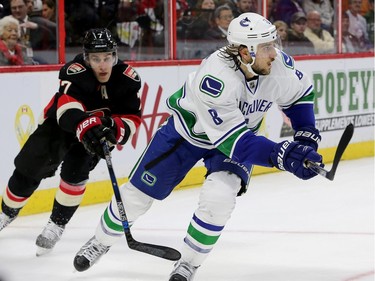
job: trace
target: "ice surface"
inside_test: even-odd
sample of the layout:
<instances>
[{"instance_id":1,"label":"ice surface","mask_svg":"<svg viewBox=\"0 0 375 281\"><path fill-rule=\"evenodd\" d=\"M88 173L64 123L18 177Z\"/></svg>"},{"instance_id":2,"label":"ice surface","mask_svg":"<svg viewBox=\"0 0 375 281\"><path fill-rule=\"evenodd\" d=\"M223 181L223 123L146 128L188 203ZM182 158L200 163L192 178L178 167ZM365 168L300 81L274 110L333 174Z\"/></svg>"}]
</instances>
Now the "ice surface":
<instances>
[{"instance_id":1,"label":"ice surface","mask_svg":"<svg viewBox=\"0 0 375 281\"><path fill-rule=\"evenodd\" d=\"M364 158L359 160L341 161L334 182L318 176L309 181L298 180L288 173L277 173L253 177L248 192L237 200L237 206L218 243L196 275L195 281L358 281L369 281L374 279L374 158ZM127 249L125 238L119 241L99 262L86 272L74 272L73 261L76 252L92 235L106 204L81 207L68 225L61 240L50 255L35 257L35 241L48 219L49 213L20 217L0 233L0 271L3 275L3 281L42 281L46 280L63 281L162 281L167 281L173 266L172 262ZM150 211L136 222L132 230L134 238L139 241L166 245L179 248L199 196L199 188L173 192L171 196L162 202L155 202Z\"/></svg>"}]
</instances>

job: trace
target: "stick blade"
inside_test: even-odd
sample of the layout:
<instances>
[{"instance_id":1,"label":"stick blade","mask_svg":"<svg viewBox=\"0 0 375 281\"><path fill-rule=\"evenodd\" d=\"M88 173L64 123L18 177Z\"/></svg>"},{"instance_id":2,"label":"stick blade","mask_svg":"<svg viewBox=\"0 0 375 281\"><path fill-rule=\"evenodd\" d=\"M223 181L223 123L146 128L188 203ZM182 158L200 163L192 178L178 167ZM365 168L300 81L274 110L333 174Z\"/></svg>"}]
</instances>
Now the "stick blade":
<instances>
[{"instance_id":1,"label":"stick blade","mask_svg":"<svg viewBox=\"0 0 375 281\"><path fill-rule=\"evenodd\" d=\"M181 257L181 253L175 249L165 246L158 245L139 242L135 240L132 236L128 236L126 237L127 239L128 245L130 249L149 254L154 256L173 261L178 261Z\"/></svg>"},{"instance_id":2,"label":"stick blade","mask_svg":"<svg viewBox=\"0 0 375 281\"><path fill-rule=\"evenodd\" d=\"M333 164L331 170L327 173L326 177L331 180L333 180L334 179L337 168L342 156L346 149L354 133L354 126L351 122L345 129L343 134L340 140L334 157Z\"/></svg>"},{"instance_id":3,"label":"stick blade","mask_svg":"<svg viewBox=\"0 0 375 281\"><path fill-rule=\"evenodd\" d=\"M354 126L351 122L345 129L343 134L341 137L339 142L335 153L331 170L328 171L319 165L319 163L315 163L308 161L307 160L306 166L317 174L322 176L328 179L329 180L333 181L337 168L342 156L348 145L353 135L354 131Z\"/></svg>"}]
</instances>

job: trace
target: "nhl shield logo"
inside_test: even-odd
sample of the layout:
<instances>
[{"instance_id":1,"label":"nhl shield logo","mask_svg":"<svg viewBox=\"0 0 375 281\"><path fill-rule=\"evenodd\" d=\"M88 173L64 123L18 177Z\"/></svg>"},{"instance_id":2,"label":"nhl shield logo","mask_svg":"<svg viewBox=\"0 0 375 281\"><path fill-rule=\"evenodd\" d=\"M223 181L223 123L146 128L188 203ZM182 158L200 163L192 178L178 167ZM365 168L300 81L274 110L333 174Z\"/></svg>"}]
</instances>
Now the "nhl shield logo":
<instances>
[{"instance_id":1,"label":"nhl shield logo","mask_svg":"<svg viewBox=\"0 0 375 281\"><path fill-rule=\"evenodd\" d=\"M84 72L87 69L84 66L78 63L74 63L70 65L67 70L67 75L72 75Z\"/></svg>"}]
</instances>

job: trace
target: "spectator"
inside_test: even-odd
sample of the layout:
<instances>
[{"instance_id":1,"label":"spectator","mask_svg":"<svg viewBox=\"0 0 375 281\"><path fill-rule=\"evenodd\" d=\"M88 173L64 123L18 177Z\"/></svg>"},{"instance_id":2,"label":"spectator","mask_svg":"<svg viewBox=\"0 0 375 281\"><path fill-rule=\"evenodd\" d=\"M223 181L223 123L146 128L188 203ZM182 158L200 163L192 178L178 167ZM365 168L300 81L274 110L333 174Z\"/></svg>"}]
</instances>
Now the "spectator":
<instances>
[{"instance_id":1,"label":"spectator","mask_svg":"<svg viewBox=\"0 0 375 281\"><path fill-rule=\"evenodd\" d=\"M31 40L30 35L31 30L34 30L38 28L38 25L35 23L30 21L27 13L28 9L27 3L26 0L10 0L10 5L11 13L12 17L13 17L19 21L20 25L21 35L19 41L22 45L26 47L28 57L31 58L33 57L33 51L32 46L30 40Z\"/></svg>"},{"instance_id":2,"label":"spectator","mask_svg":"<svg viewBox=\"0 0 375 281\"><path fill-rule=\"evenodd\" d=\"M277 14L277 6L278 0L270 0L268 1L267 2L267 8L268 18L271 22L275 22L276 20L275 18L277 17L276 12Z\"/></svg>"},{"instance_id":3,"label":"spectator","mask_svg":"<svg viewBox=\"0 0 375 281\"><path fill-rule=\"evenodd\" d=\"M186 35L186 39L202 39L206 36L206 32L214 25L213 16L216 6L215 2L212 0L203 0L198 3L197 8L198 12L196 16L192 19L192 23L187 26Z\"/></svg>"},{"instance_id":4,"label":"spectator","mask_svg":"<svg viewBox=\"0 0 375 281\"><path fill-rule=\"evenodd\" d=\"M95 0L95 6L97 13L98 16L99 14L99 19L97 24L95 27L105 28L109 29L112 33L116 33L116 17L119 0Z\"/></svg>"},{"instance_id":5,"label":"spectator","mask_svg":"<svg viewBox=\"0 0 375 281\"><path fill-rule=\"evenodd\" d=\"M288 31L288 46L286 50L285 50L288 54L292 55L313 54L315 53L314 46L310 40L303 34L306 29L307 19L304 13L300 12L296 12L298 13L293 14L291 18L291 27Z\"/></svg>"},{"instance_id":6,"label":"spectator","mask_svg":"<svg viewBox=\"0 0 375 281\"><path fill-rule=\"evenodd\" d=\"M43 1L42 12L42 16L48 20L56 23L56 4L54 0L45 0Z\"/></svg>"},{"instance_id":7,"label":"spectator","mask_svg":"<svg viewBox=\"0 0 375 281\"><path fill-rule=\"evenodd\" d=\"M215 23L216 25L208 30L206 36L207 40L208 39L222 40L226 42L226 39L228 27L232 19L234 18L232 10L229 6L225 4L216 8L214 14Z\"/></svg>"},{"instance_id":8,"label":"spectator","mask_svg":"<svg viewBox=\"0 0 375 281\"><path fill-rule=\"evenodd\" d=\"M33 50L56 50L56 42L57 26L55 22L49 20L42 17L42 6L43 8L42 0L34 0L33 5L32 12L28 13L29 20L37 24L37 28L30 31L30 40Z\"/></svg>"},{"instance_id":9,"label":"spectator","mask_svg":"<svg viewBox=\"0 0 375 281\"><path fill-rule=\"evenodd\" d=\"M56 24L57 22L56 4L55 0L43 0L42 11L42 17ZM72 45L71 44L71 40L72 42L71 36L72 32L72 28L69 22L65 19L65 42L66 46Z\"/></svg>"},{"instance_id":10,"label":"spectator","mask_svg":"<svg viewBox=\"0 0 375 281\"><path fill-rule=\"evenodd\" d=\"M332 35L333 33L333 24L332 26L333 20L334 10L330 1L331 0L304 0L302 4L303 6L304 12L307 13L314 10L319 12L321 16L322 24L322 28L328 30Z\"/></svg>"},{"instance_id":11,"label":"spectator","mask_svg":"<svg viewBox=\"0 0 375 281\"><path fill-rule=\"evenodd\" d=\"M345 53L354 53L366 51L366 50L364 42L361 42L357 37L350 33L349 28L349 16L347 13L343 13L342 16L342 52Z\"/></svg>"},{"instance_id":12,"label":"spectator","mask_svg":"<svg viewBox=\"0 0 375 281\"><path fill-rule=\"evenodd\" d=\"M33 64L33 62L26 54L26 48L20 44L18 42L20 35L20 26L18 21L11 16L4 16L0 21L0 65L18 65Z\"/></svg>"},{"instance_id":13,"label":"spectator","mask_svg":"<svg viewBox=\"0 0 375 281\"><path fill-rule=\"evenodd\" d=\"M281 20L285 22L290 26L290 23L291 17L294 13L299 12L304 12L301 4L302 0L277 0L279 1L275 4L275 8L272 12L273 21L274 20Z\"/></svg>"},{"instance_id":14,"label":"spectator","mask_svg":"<svg viewBox=\"0 0 375 281\"><path fill-rule=\"evenodd\" d=\"M349 32L355 36L361 41L366 41L366 44L369 44L368 38L369 38L367 31L367 23L365 18L360 14L361 6L361 0L349 0L349 8L346 12L349 16Z\"/></svg>"},{"instance_id":15,"label":"spectator","mask_svg":"<svg viewBox=\"0 0 375 281\"><path fill-rule=\"evenodd\" d=\"M67 16L67 20L69 23L73 32L72 31L70 46L82 46L82 39L86 31L96 26L99 21L99 17L95 8L95 0L65 0L65 12Z\"/></svg>"},{"instance_id":16,"label":"spectator","mask_svg":"<svg viewBox=\"0 0 375 281\"><path fill-rule=\"evenodd\" d=\"M236 8L233 12L234 17L238 17L240 14L248 12L257 12L257 1L255 0L237 0L236 4Z\"/></svg>"},{"instance_id":17,"label":"spectator","mask_svg":"<svg viewBox=\"0 0 375 281\"><path fill-rule=\"evenodd\" d=\"M35 4L33 3L38 1L33 0L26 0L23 2L25 2L27 9L27 14L29 14L33 12L33 7L38 5L37 4L36 2Z\"/></svg>"},{"instance_id":18,"label":"spectator","mask_svg":"<svg viewBox=\"0 0 375 281\"><path fill-rule=\"evenodd\" d=\"M118 5L117 14L117 36L120 42L131 48L135 47L140 45L142 31L140 25L137 21L138 15L140 8L140 3L135 2L137 1L120 0ZM132 53L131 58L132 59L134 58Z\"/></svg>"},{"instance_id":19,"label":"spectator","mask_svg":"<svg viewBox=\"0 0 375 281\"><path fill-rule=\"evenodd\" d=\"M193 23L193 19L192 15L191 10L187 9L187 10L178 9L176 13L177 14L176 31L177 35L177 39L185 40L187 36L187 32L188 26L189 26Z\"/></svg>"},{"instance_id":20,"label":"spectator","mask_svg":"<svg viewBox=\"0 0 375 281\"><path fill-rule=\"evenodd\" d=\"M273 23L275 26L282 45L282 49L284 49L287 47L288 43L288 25L284 22L280 20L278 20Z\"/></svg>"},{"instance_id":21,"label":"spectator","mask_svg":"<svg viewBox=\"0 0 375 281\"><path fill-rule=\"evenodd\" d=\"M217 0L216 3L217 8L219 6L225 5L229 6L232 10L233 12L236 8L236 4L237 0Z\"/></svg>"},{"instance_id":22,"label":"spectator","mask_svg":"<svg viewBox=\"0 0 375 281\"><path fill-rule=\"evenodd\" d=\"M321 24L321 18L319 12L315 11L310 11L307 15L307 27L304 33L305 36L313 43L316 54L333 53L334 51L334 39L330 33L326 30L322 29Z\"/></svg>"},{"instance_id":23,"label":"spectator","mask_svg":"<svg viewBox=\"0 0 375 281\"><path fill-rule=\"evenodd\" d=\"M366 18L367 26L367 30L369 37L369 43L370 43L372 48L374 48L374 9L374 0L368 0L368 4L369 8L368 12L364 15L365 20Z\"/></svg>"}]
</instances>

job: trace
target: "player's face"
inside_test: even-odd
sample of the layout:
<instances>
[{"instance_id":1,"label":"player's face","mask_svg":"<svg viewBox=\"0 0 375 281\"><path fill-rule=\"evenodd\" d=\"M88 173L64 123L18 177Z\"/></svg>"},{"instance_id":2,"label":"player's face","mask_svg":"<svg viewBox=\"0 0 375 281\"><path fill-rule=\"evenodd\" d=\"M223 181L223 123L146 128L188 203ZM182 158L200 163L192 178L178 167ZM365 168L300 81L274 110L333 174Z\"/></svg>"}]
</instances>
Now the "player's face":
<instances>
[{"instance_id":1,"label":"player's face","mask_svg":"<svg viewBox=\"0 0 375 281\"><path fill-rule=\"evenodd\" d=\"M112 52L104 52L102 53L89 53L88 56L88 61L93 71L95 76L100 83L104 83L108 82L109 78L110 78L115 58Z\"/></svg>"},{"instance_id":2,"label":"player's face","mask_svg":"<svg viewBox=\"0 0 375 281\"><path fill-rule=\"evenodd\" d=\"M272 63L275 59L276 55L275 43L274 42L270 42L270 43L259 44L258 46L254 64L252 66L253 71L258 74L261 75L266 75L270 74L271 70Z\"/></svg>"}]
</instances>

